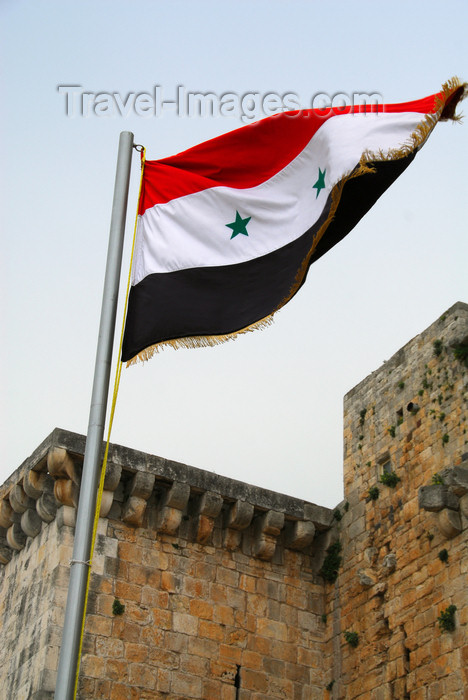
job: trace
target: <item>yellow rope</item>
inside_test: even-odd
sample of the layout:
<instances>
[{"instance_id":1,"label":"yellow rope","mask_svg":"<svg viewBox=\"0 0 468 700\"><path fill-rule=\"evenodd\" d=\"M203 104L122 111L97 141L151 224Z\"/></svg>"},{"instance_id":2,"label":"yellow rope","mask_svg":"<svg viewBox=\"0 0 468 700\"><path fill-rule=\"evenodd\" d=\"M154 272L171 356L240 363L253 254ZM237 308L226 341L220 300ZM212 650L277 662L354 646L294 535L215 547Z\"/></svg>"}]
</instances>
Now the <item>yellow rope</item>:
<instances>
[{"instance_id":1,"label":"yellow rope","mask_svg":"<svg viewBox=\"0 0 468 700\"><path fill-rule=\"evenodd\" d=\"M125 323L131 279L131 273L135 244L139 206L141 195L146 155L146 151L143 146L141 153L141 172L137 207L134 228L129 270L124 306L122 326L118 354L117 366L109 421L107 438L104 456L102 465L95 512L88 570L85 594L85 599L79 644L79 649L73 699L76 699L78 684L83 641L88 597L89 592L91 569L94 551L104 486L106 468L110 443L111 434L119 387L122 367L121 356L122 347Z\"/></svg>"}]
</instances>

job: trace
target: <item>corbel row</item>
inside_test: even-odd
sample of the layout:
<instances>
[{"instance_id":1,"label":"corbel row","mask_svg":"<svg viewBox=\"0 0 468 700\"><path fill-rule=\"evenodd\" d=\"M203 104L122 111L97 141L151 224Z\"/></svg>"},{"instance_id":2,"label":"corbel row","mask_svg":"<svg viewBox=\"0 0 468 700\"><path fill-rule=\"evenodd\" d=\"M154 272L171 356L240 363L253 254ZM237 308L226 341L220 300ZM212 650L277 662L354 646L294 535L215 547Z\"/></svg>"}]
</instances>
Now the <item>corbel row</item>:
<instances>
[{"instance_id":1,"label":"corbel row","mask_svg":"<svg viewBox=\"0 0 468 700\"><path fill-rule=\"evenodd\" d=\"M55 519L58 508L63 505L68 514L64 520L65 524L73 525L78 500L81 477L81 464L75 461L64 448L55 447L50 449L46 457L33 468L26 471L20 481L12 487L0 501L0 563L5 564L11 560L13 552L22 550L25 546L28 537L35 538L41 531L43 522L50 523ZM109 511L113 501L114 492L120 482L121 468L109 463L107 467L100 513L103 518Z\"/></svg>"},{"instance_id":2,"label":"corbel row","mask_svg":"<svg viewBox=\"0 0 468 700\"><path fill-rule=\"evenodd\" d=\"M155 475L145 472L136 472L127 480L122 480L122 467L108 462L100 510L100 517L107 517L116 498L118 504L111 515L134 527L142 527L145 523L162 534L177 535L183 520L189 520L189 536L202 546L210 541L217 520L222 513L221 523L224 547L230 551L240 548L243 533L250 527L249 536L253 555L263 560L272 560L280 535L284 532L284 545L290 549L305 550L311 543L316 531L311 520L293 521L287 520L283 512L272 510L256 511L253 504L240 500L226 502L221 494L215 492L191 493L190 484L175 481L170 485L157 481ZM11 558L13 552L24 548L28 537L36 537L41 531L43 522L49 523L53 521L60 506L60 523L74 527L80 489L82 465L79 457L75 459L64 448L53 447L41 462L24 474L20 482L13 486L4 498L0 500L0 563L6 564ZM147 508L151 501L151 517L147 517Z\"/></svg>"},{"instance_id":3,"label":"corbel row","mask_svg":"<svg viewBox=\"0 0 468 700\"><path fill-rule=\"evenodd\" d=\"M222 522L223 534L223 546L231 552L240 547L243 531L253 526L253 555L263 560L271 560L275 552L280 534L285 529L285 544L290 549L302 550L310 546L315 534L315 528L312 521L286 521L284 513L271 510L256 514L253 504L239 500L226 505ZM223 497L216 492L208 491L193 497L190 505L191 490L188 484L175 482L156 497L154 511L150 525L158 532L170 535L177 535L183 519L191 519L191 531L196 542L205 545L210 539L213 532L216 520L221 513L225 504ZM127 496L122 508L122 520L130 525L142 527L147 507L155 485L155 476L145 473L136 473L127 486L126 492Z\"/></svg>"}]
</instances>

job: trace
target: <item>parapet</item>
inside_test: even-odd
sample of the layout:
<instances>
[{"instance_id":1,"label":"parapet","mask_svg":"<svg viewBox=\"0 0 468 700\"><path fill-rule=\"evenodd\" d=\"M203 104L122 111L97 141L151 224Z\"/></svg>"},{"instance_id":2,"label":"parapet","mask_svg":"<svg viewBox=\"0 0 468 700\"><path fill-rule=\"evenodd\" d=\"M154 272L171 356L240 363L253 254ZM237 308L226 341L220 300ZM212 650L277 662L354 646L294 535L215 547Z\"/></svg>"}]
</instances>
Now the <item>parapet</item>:
<instances>
[{"instance_id":1,"label":"parapet","mask_svg":"<svg viewBox=\"0 0 468 700\"><path fill-rule=\"evenodd\" d=\"M179 534L201 544L211 541L216 521L222 541L217 543L231 551L240 547L243 533L250 533L245 540L250 554L264 560L271 560L279 543L286 548L305 551L312 543L315 533L329 529L333 519L331 510L296 498L251 485L210 472L115 444L110 445L100 517L121 520L129 526L139 527L144 526L168 535ZM41 531L43 523L49 523L58 517L61 524L74 527L79 496L85 443L85 436L56 428L0 488L0 563L7 564L18 550L24 549L28 537L35 538Z\"/></svg>"}]
</instances>

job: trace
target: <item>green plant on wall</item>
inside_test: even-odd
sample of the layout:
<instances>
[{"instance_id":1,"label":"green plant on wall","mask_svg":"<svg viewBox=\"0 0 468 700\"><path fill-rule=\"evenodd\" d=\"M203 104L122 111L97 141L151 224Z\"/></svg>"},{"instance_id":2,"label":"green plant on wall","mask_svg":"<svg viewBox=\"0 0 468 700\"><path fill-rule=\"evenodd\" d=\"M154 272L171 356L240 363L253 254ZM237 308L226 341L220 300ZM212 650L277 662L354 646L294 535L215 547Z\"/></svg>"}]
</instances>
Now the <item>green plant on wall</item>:
<instances>
[{"instance_id":1,"label":"green plant on wall","mask_svg":"<svg viewBox=\"0 0 468 700\"><path fill-rule=\"evenodd\" d=\"M370 500L377 500L379 496L379 489L377 486L373 486L371 487L370 487L368 492L368 496Z\"/></svg>"},{"instance_id":2,"label":"green plant on wall","mask_svg":"<svg viewBox=\"0 0 468 700\"><path fill-rule=\"evenodd\" d=\"M384 471L380 478L380 482L385 485L394 488L397 484L397 483L401 481L400 477L398 477L396 473L392 471L388 472Z\"/></svg>"},{"instance_id":3,"label":"green plant on wall","mask_svg":"<svg viewBox=\"0 0 468 700\"><path fill-rule=\"evenodd\" d=\"M394 425L391 425L387 430L391 437L394 438L396 433L396 429Z\"/></svg>"},{"instance_id":4,"label":"green plant on wall","mask_svg":"<svg viewBox=\"0 0 468 700\"><path fill-rule=\"evenodd\" d=\"M362 426L364 423L367 410L368 409L364 408L360 411L360 425Z\"/></svg>"},{"instance_id":5,"label":"green plant on wall","mask_svg":"<svg viewBox=\"0 0 468 700\"><path fill-rule=\"evenodd\" d=\"M112 609L112 613L117 616L122 615L125 611L125 605L122 604L119 599L115 598L113 602Z\"/></svg>"},{"instance_id":6,"label":"green plant on wall","mask_svg":"<svg viewBox=\"0 0 468 700\"><path fill-rule=\"evenodd\" d=\"M468 368L468 344L464 343L457 345L453 346L454 357L458 360L462 362Z\"/></svg>"},{"instance_id":7,"label":"green plant on wall","mask_svg":"<svg viewBox=\"0 0 468 700\"><path fill-rule=\"evenodd\" d=\"M327 582L335 582L338 576L338 570L341 564L342 559L341 554L342 546L338 539L327 548L325 558L319 573Z\"/></svg>"},{"instance_id":8,"label":"green plant on wall","mask_svg":"<svg viewBox=\"0 0 468 700\"><path fill-rule=\"evenodd\" d=\"M357 632L351 631L346 631L345 630L344 635L346 641L351 647L355 648L358 646L359 642L359 637Z\"/></svg>"},{"instance_id":9,"label":"green plant on wall","mask_svg":"<svg viewBox=\"0 0 468 700\"><path fill-rule=\"evenodd\" d=\"M437 472L432 475L431 483L435 485L440 485L444 484L444 480L440 473Z\"/></svg>"},{"instance_id":10,"label":"green plant on wall","mask_svg":"<svg viewBox=\"0 0 468 700\"><path fill-rule=\"evenodd\" d=\"M448 551L448 550L444 548L440 552L439 550L438 557L442 563L448 563L449 556Z\"/></svg>"},{"instance_id":11,"label":"green plant on wall","mask_svg":"<svg viewBox=\"0 0 468 700\"><path fill-rule=\"evenodd\" d=\"M449 605L446 609L441 611L440 615L438 617L438 622L440 630L449 632L455 630L456 626L455 617L455 613L458 608L454 605Z\"/></svg>"},{"instance_id":12,"label":"green plant on wall","mask_svg":"<svg viewBox=\"0 0 468 700\"><path fill-rule=\"evenodd\" d=\"M443 348L443 344L442 340L439 339L435 339L433 343L433 351L435 356L440 356L442 353Z\"/></svg>"}]
</instances>

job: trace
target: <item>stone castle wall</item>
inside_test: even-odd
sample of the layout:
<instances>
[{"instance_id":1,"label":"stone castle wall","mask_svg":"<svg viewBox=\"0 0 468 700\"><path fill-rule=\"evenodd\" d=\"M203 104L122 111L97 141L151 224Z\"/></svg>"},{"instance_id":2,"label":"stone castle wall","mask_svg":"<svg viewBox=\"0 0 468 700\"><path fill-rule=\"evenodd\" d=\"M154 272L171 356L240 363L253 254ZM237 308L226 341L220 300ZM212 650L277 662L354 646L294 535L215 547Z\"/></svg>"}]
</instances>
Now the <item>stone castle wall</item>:
<instances>
[{"instance_id":1,"label":"stone castle wall","mask_svg":"<svg viewBox=\"0 0 468 700\"><path fill-rule=\"evenodd\" d=\"M468 360L457 359L456 347L468 343L468 305L457 304L344 397L344 468L345 500L349 507L337 525L335 535L342 542L343 567L336 583L328 593L331 629L328 650L333 697L426 700L467 697L465 689L468 685L468 649L466 633L468 620L468 494ZM442 632L437 617L451 605L456 605L455 632ZM393 472L399 480L394 487L381 483L383 471ZM359 642L354 648L344 639L345 632L357 632Z\"/></svg>"},{"instance_id":2,"label":"stone castle wall","mask_svg":"<svg viewBox=\"0 0 468 700\"><path fill-rule=\"evenodd\" d=\"M317 699L321 698L422 700L463 698L468 684L467 606L468 454L468 368L460 350L468 344L468 306L459 303L344 397L344 501L333 510L113 444L110 448L88 606L78 698L147 700L151 698L216 700ZM48 700L53 697L64 613L85 439L57 428L0 489L0 620L3 643L0 648L0 683L6 698ZM444 615L455 624L452 631L442 631L438 620ZM384 473L397 480L394 486L381 483Z\"/></svg>"},{"instance_id":3,"label":"stone castle wall","mask_svg":"<svg viewBox=\"0 0 468 700\"><path fill-rule=\"evenodd\" d=\"M78 697L91 699L208 698L321 698L325 591L318 570L333 515L329 509L149 455L111 445L90 587ZM83 437L56 429L4 486L0 494L0 559L3 565L0 577L0 591L4 664L0 669L0 683L17 700L52 698L65 608L84 443Z\"/></svg>"}]
</instances>

